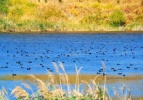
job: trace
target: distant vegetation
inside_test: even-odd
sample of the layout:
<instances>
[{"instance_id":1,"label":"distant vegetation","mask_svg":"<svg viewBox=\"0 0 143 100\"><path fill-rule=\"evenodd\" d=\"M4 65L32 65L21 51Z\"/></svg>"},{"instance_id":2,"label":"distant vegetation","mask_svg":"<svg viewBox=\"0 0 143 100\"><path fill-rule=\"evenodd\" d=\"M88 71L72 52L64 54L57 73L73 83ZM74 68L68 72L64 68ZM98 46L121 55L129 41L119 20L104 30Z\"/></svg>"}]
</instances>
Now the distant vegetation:
<instances>
[{"instance_id":1,"label":"distant vegetation","mask_svg":"<svg viewBox=\"0 0 143 100\"><path fill-rule=\"evenodd\" d=\"M143 30L143 0L91 0L1 0L0 3L0 31L17 31L21 32L34 31L110 31L139 30Z\"/></svg>"}]
</instances>

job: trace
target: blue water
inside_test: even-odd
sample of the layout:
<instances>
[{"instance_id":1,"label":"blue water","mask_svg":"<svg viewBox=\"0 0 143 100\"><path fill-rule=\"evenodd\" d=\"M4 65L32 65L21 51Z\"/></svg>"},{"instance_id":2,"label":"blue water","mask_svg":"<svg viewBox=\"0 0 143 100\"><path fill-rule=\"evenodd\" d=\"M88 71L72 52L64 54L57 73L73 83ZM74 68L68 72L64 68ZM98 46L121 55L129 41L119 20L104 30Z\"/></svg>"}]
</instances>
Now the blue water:
<instances>
[{"instance_id":1,"label":"blue water","mask_svg":"<svg viewBox=\"0 0 143 100\"><path fill-rule=\"evenodd\" d=\"M73 74L75 73L75 69L74 68L76 64L78 67L83 67L80 73L83 74L97 74L102 67L102 60L106 65L106 74L111 75L119 75L119 73L123 73L119 76L126 75L124 76L135 75L143 75L143 34L87 34L27 34L8 34L4 33L6 34L0 34L0 76L7 75L18 74L16 75L25 74L46 74L48 69L54 73L56 73L56 72L52 64L52 62L56 62L58 65L58 61L61 61L65 67L67 73ZM103 71L101 71L100 74L103 74ZM6 85L1 83L1 86ZM115 70L111 69L114 68Z\"/></svg>"}]
</instances>

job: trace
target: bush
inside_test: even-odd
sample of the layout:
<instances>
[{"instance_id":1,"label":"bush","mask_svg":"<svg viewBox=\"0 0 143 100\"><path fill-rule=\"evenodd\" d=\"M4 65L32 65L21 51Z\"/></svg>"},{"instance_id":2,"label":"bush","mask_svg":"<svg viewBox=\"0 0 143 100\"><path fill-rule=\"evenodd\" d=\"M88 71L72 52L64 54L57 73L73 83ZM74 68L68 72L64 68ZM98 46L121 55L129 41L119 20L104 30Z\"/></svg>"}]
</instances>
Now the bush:
<instances>
[{"instance_id":1,"label":"bush","mask_svg":"<svg viewBox=\"0 0 143 100\"><path fill-rule=\"evenodd\" d=\"M117 11L112 12L110 16L109 15L110 19L110 25L114 27L124 26L125 24L125 17L123 12L119 10L115 10Z\"/></svg>"},{"instance_id":2,"label":"bush","mask_svg":"<svg viewBox=\"0 0 143 100\"><path fill-rule=\"evenodd\" d=\"M0 26L1 24L0 30L6 30L7 28L7 24L4 20L0 19Z\"/></svg>"},{"instance_id":3,"label":"bush","mask_svg":"<svg viewBox=\"0 0 143 100\"><path fill-rule=\"evenodd\" d=\"M0 0L0 14L7 14L8 12L8 8L7 3L9 0Z\"/></svg>"},{"instance_id":4,"label":"bush","mask_svg":"<svg viewBox=\"0 0 143 100\"><path fill-rule=\"evenodd\" d=\"M48 29L53 29L55 24L56 23L46 22L35 22L37 23L34 23L38 25L38 29L41 31L46 31Z\"/></svg>"},{"instance_id":5,"label":"bush","mask_svg":"<svg viewBox=\"0 0 143 100\"><path fill-rule=\"evenodd\" d=\"M1 19L0 20L0 29L1 31L5 30L9 31L7 30L15 30L15 24L9 20Z\"/></svg>"}]
</instances>

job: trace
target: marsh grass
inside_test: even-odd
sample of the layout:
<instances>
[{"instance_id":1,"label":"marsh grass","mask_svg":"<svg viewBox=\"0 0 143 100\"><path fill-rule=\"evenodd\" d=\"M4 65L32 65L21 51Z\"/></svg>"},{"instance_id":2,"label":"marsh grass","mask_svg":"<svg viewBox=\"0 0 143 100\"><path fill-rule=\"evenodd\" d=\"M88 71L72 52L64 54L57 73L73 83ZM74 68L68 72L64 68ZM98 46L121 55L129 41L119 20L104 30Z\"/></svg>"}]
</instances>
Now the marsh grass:
<instances>
[{"instance_id":1,"label":"marsh grass","mask_svg":"<svg viewBox=\"0 0 143 100\"><path fill-rule=\"evenodd\" d=\"M113 87L114 97L110 97L109 93L108 95L108 90L106 87L106 83L107 79L106 75L102 76L103 85L98 84L97 79L102 77L101 76L101 75L94 76L94 78L89 80L90 81L81 80L81 83L80 80L79 74L82 68L83 67L78 68L75 64L76 75L75 73L74 84L74 88L71 89L71 85L69 81L70 80L69 76L66 72L66 70L63 64L60 62L57 63L53 62L53 65L58 75L56 77L52 72L48 71L47 74L47 81L44 80L44 81L40 79L33 75L28 75L33 81L37 88L37 91L33 91L33 90L29 84L25 83L21 83L24 88L17 86L12 90L11 94L14 95L15 98L19 100L133 100L133 98L131 94L131 92L124 84L122 88L120 88L121 92L120 94L115 87ZM5 88L3 86L1 91L0 89L0 99L4 100L8 100L7 92ZM104 70L104 73L106 73L106 66L104 62L102 62L102 66ZM66 85L66 89L62 86ZM31 93L28 91L26 91L27 89L31 91ZM57 79L58 77L58 81Z\"/></svg>"},{"instance_id":2,"label":"marsh grass","mask_svg":"<svg viewBox=\"0 0 143 100\"><path fill-rule=\"evenodd\" d=\"M4 19L3 23L4 28L0 26L0 31L7 31L12 30L20 32L25 32L29 30L33 32L42 31L113 31L136 30L142 30L142 28L138 28L139 26L143 26L142 15L143 17L142 5L143 5L141 0L111 0L82 0L75 1L77 0L62 0L58 1L54 0L39 0L40 2L33 0L1 0L0 3L0 19ZM123 27L123 29L121 28L119 27ZM136 23L136 25L133 24ZM9 23L11 24L6 24Z\"/></svg>"},{"instance_id":3,"label":"marsh grass","mask_svg":"<svg viewBox=\"0 0 143 100\"><path fill-rule=\"evenodd\" d=\"M8 98L8 94L6 89L3 87L2 88L0 91L0 99L3 100L10 100Z\"/></svg>"}]
</instances>

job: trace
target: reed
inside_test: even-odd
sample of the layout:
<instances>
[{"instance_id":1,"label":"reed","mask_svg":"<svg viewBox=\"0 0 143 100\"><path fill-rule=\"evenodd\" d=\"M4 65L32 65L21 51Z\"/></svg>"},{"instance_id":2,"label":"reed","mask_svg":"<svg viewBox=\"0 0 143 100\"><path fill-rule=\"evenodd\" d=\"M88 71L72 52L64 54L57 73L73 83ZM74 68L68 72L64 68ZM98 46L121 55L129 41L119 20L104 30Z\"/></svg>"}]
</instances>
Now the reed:
<instances>
[{"instance_id":1,"label":"reed","mask_svg":"<svg viewBox=\"0 0 143 100\"><path fill-rule=\"evenodd\" d=\"M7 94L8 94L6 89L5 89L3 86L1 91L0 89L0 99L5 100L9 100Z\"/></svg>"},{"instance_id":2,"label":"reed","mask_svg":"<svg viewBox=\"0 0 143 100\"><path fill-rule=\"evenodd\" d=\"M70 88L69 77L63 64L60 61L57 65L54 61L53 63L53 67L54 66L57 73L59 77L60 84L56 84L58 83L55 77L55 74L51 73L53 72L48 72L47 76L49 77L48 82L46 82L40 79L33 75L29 75L34 81L35 86L36 84L37 90L38 91L33 91L30 85L26 83L22 83L23 86L27 89L33 92L31 93L33 94L31 94L21 87L20 86L16 86L12 91L11 94L15 96L16 99L21 100L112 100L112 99L108 93L106 86L106 76L105 74L103 79L104 83L101 87L97 82L97 79L102 75L98 75L96 76L88 82L83 80L82 79L82 83L79 83L79 73L82 68L81 66L78 70L77 66L75 66L76 73L75 82L75 88L72 89ZM113 98L113 100L133 100L131 93L132 92L123 85L122 89L121 87L122 94L119 94L119 93L115 87L113 87L115 98ZM0 99L5 100L9 100L7 96L7 92L5 88L3 86L1 91L0 89ZM104 62L102 62L102 66L104 70L105 73L106 71L106 66ZM66 86L66 90L63 88L61 87L65 84ZM80 86L83 85L83 87ZM61 71L63 72L60 72ZM82 90L79 90L80 89Z\"/></svg>"},{"instance_id":3,"label":"reed","mask_svg":"<svg viewBox=\"0 0 143 100\"><path fill-rule=\"evenodd\" d=\"M18 86L17 86L12 90L11 94L13 95L18 99L24 99L28 100L29 96L29 95L22 87Z\"/></svg>"},{"instance_id":4,"label":"reed","mask_svg":"<svg viewBox=\"0 0 143 100\"><path fill-rule=\"evenodd\" d=\"M75 64L76 75L75 84L75 89L79 94L79 73L82 68L82 67L79 68L79 70Z\"/></svg>"}]
</instances>

